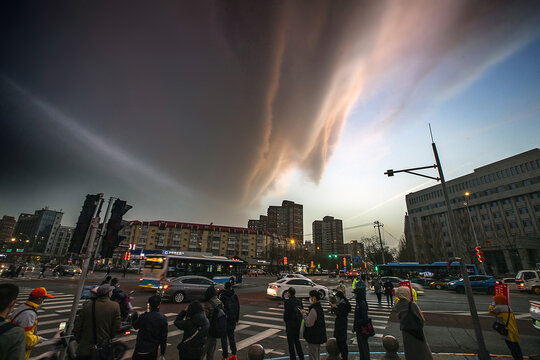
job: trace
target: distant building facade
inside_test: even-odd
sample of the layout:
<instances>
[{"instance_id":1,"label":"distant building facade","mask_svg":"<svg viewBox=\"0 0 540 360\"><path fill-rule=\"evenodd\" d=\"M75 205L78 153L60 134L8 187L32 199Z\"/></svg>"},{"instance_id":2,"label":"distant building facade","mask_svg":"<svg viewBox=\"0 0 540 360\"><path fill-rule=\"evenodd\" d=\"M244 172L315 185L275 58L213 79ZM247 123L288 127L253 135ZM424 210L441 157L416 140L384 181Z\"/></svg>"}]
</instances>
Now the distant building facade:
<instances>
[{"instance_id":1,"label":"distant building facade","mask_svg":"<svg viewBox=\"0 0 540 360\"><path fill-rule=\"evenodd\" d=\"M8 246L11 239L16 225L16 221L15 217L4 215L0 221L0 249L5 248L3 247Z\"/></svg>"},{"instance_id":2,"label":"distant building facade","mask_svg":"<svg viewBox=\"0 0 540 360\"><path fill-rule=\"evenodd\" d=\"M312 231L313 241L316 251L319 255L326 256L330 254L344 254L343 229L342 220L330 216L326 216L321 220L317 220L312 223Z\"/></svg>"},{"instance_id":3,"label":"distant building facade","mask_svg":"<svg viewBox=\"0 0 540 360\"><path fill-rule=\"evenodd\" d=\"M476 242L474 238L473 227L479 244L484 252L485 264L488 272L498 274L514 274L521 269L532 269L540 258L540 149L534 149L475 169L473 173L447 181L451 207L457 223L458 233L454 235L463 254L468 262L476 261L475 250ZM419 262L431 262L449 259L453 254L449 233L449 224L446 214L446 207L441 186L437 185L406 195L407 212L405 219L405 232L406 242Z\"/></svg>"},{"instance_id":4,"label":"distant building facade","mask_svg":"<svg viewBox=\"0 0 540 360\"><path fill-rule=\"evenodd\" d=\"M292 202L293 201L284 200L281 206L270 206L267 211L267 215L261 215L259 220L248 220L248 228L252 230L272 233L277 235L294 239L297 242L303 242L303 205Z\"/></svg>"},{"instance_id":5,"label":"distant building facade","mask_svg":"<svg viewBox=\"0 0 540 360\"><path fill-rule=\"evenodd\" d=\"M63 212L51 210L45 208L40 210L36 210L33 215L24 213L20 215L12 235L15 239L11 246L11 253L17 252L24 256L41 256L50 254L51 250L51 246L57 235L62 220Z\"/></svg>"},{"instance_id":6,"label":"distant building facade","mask_svg":"<svg viewBox=\"0 0 540 360\"><path fill-rule=\"evenodd\" d=\"M360 242L357 240L351 240L349 244L349 250L352 257L360 257L363 261L367 260L365 258L364 244Z\"/></svg>"},{"instance_id":7,"label":"distant building facade","mask_svg":"<svg viewBox=\"0 0 540 360\"><path fill-rule=\"evenodd\" d=\"M46 253L56 257L65 257L67 254L68 248L75 228L67 226L60 226L57 232L56 236L54 240L46 251Z\"/></svg>"}]
</instances>

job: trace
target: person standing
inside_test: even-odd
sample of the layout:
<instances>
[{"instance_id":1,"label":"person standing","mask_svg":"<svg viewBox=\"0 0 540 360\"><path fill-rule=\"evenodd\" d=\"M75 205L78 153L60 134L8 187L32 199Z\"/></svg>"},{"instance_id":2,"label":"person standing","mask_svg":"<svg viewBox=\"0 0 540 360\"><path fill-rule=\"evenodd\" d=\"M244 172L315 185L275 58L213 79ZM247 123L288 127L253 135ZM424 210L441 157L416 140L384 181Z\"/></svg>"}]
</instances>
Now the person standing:
<instances>
[{"instance_id":1,"label":"person standing","mask_svg":"<svg viewBox=\"0 0 540 360\"><path fill-rule=\"evenodd\" d=\"M111 276L106 276L104 280L102 281L100 285L109 284L110 284L111 278Z\"/></svg>"},{"instance_id":2,"label":"person standing","mask_svg":"<svg viewBox=\"0 0 540 360\"><path fill-rule=\"evenodd\" d=\"M386 280L383 285L384 291L385 297L386 295L387 305L389 307L393 306L393 291L394 287L390 279L386 279Z\"/></svg>"},{"instance_id":3,"label":"person standing","mask_svg":"<svg viewBox=\"0 0 540 360\"><path fill-rule=\"evenodd\" d=\"M45 278L46 265L44 263L41 267L39 277L38 275L38 279L43 278Z\"/></svg>"},{"instance_id":4,"label":"person standing","mask_svg":"<svg viewBox=\"0 0 540 360\"><path fill-rule=\"evenodd\" d=\"M283 318L285 323L286 333L290 357L290 360L295 360L297 353L299 360L304 360L304 355L300 341L300 328L303 317L301 311L303 308L302 302L295 297L295 288L291 287L287 291L289 296L284 302L284 307Z\"/></svg>"},{"instance_id":5,"label":"person standing","mask_svg":"<svg viewBox=\"0 0 540 360\"><path fill-rule=\"evenodd\" d=\"M331 304L331 310L336 316L333 336L336 338L337 344L340 351L342 360L348 360L347 329L348 331L348 315L351 310L351 306L349 302L341 291L338 291L335 296L337 301ZM356 300L359 301L364 301L362 300Z\"/></svg>"},{"instance_id":6,"label":"person standing","mask_svg":"<svg viewBox=\"0 0 540 360\"><path fill-rule=\"evenodd\" d=\"M370 353L369 349L368 338L362 334L362 328L367 324L369 320L368 315L368 308L367 303L365 299L358 299L356 302L354 317L353 331L356 335L360 358L360 360L370 360Z\"/></svg>"},{"instance_id":7,"label":"person standing","mask_svg":"<svg viewBox=\"0 0 540 360\"><path fill-rule=\"evenodd\" d=\"M355 295L355 299L366 299L366 286L365 282L366 278L365 275L358 275L353 281L353 292Z\"/></svg>"},{"instance_id":8,"label":"person standing","mask_svg":"<svg viewBox=\"0 0 540 360\"><path fill-rule=\"evenodd\" d=\"M203 356L204 349L210 325L202 306L199 301L192 301L186 310L180 312L174 322L174 325L179 329L184 331L183 337L182 341L178 344L179 358L181 360L200 360Z\"/></svg>"},{"instance_id":9,"label":"person standing","mask_svg":"<svg viewBox=\"0 0 540 360\"><path fill-rule=\"evenodd\" d=\"M205 293L205 300L207 301L204 307L205 314L210 324L210 327L206 341L204 345L202 359L210 360L214 360L214 356L216 348L217 338L221 339L224 334L220 334L215 332L217 327L215 323L217 319L217 312L222 309L223 306L222 303L217 296L217 292L213 285L208 287Z\"/></svg>"},{"instance_id":10,"label":"person standing","mask_svg":"<svg viewBox=\"0 0 540 360\"><path fill-rule=\"evenodd\" d=\"M232 286L231 282L225 282L225 290L221 292L219 298L222 302L224 311L227 317L227 322L226 335L222 337L222 345L223 353L222 358L224 359L237 360L236 352L237 353L236 343L234 333L236 325L239 321L240 308L238 296L236 295ZM228 359L228 345L227 341L229 342L232 356Z\"/></svg>"},{"instance_id":11,"label":"person standing","mask_svg":"<svg viewBox=\"0 0 540 360\"><path fill-rule=\"evenodd\" d=\"M97 290L95 300L87 302L81 310L75 323L74 330L75 338L79 345L76 352L78 360L87 360L91 359L91 351L94 346L102 346L110 342L119 333L121 322L119 304L110 300L114 288L108 284L103 284Z\"/></svg>"},{"instance_id":12,"label":"person standing","mask_svg":"<svg viewBox=\"0 0 540 360\"><path fill-rule=\"evenodd\" d=\"M16 270L16 276L14 276L18 278L20 273L21 273L22 269L22 265L19 265Z\"/></svg>"},{"instance_id":13,"label":"person standing","mask_svg":"<svg viewBox=\"0 0 540 360\"><path fill-rule=\"evenodd\" d=\"M161 357L164 358L167 344L168 326L167 318L159 312L159 307L161 303L161 297L158 295L153 295L148 299L149 311L144 313L137 318L133 325L134 329L139 330L137 336L136 343L132 359L135 360L156 360L158 352L158 348L160 348Z\"/></svg>"},{"instance_id":14,"label":"person standing","mask_svg":"<svg viewBox=\"0 0 540 360\"><path fill-rule=\"evenodd\" d=\"M508 304L507 298L504 295L500 294L493 297L493 303L489 307L489 311L490 315L495 316L497 322L507 326L508 330L508 334L504 336L501 335L509 349L514 360L523 360L522 352L519 344L520 340L516 320L514 314Z\"/></svg>"},{"instance_id":15,"label":"person standing","mask_svg":"<svg viewBox=\"0 0 540 360\"><path fill-rule=\"evenodd\" d=\"M122 277L125 278L126 276L127 270L127 266L126 264L123 268L122 273Z\"/></svg>"},{"instance_id":16,"label":"person standing","mask_svg":"<svg viewBox=\"0 0 540 360\"><path fill-rule=\"evenodd\" d=\"M25 359L26 346L25 339L25 332L21 327L6 321L6 319L11 310L15 305L17 297L19 293L19 288L17 285L9 283L0 284L0 360L21 360Z\"/></svg>"},{"instance_id":17,"label":"person standing","mask_svg":"<svg viewBox=\"0 0 540 360\"><path fill-rule=\"evenodd\" d=\"M336 288L336 291L340 291L341 292L346 296L346 288L344 284L344 282L345 281L341 280L340 279L339 284Z\"/></svg>"},{"instance_id":18,"label":"person standing","mask_svg":"<svg viewBox=\"0 0 540 360\"><path fill-rule=\"evenodd\" d=\"M304 333L304 337L308 345L308 353L310 357L310 360L320 360L320 345L327 341L326 328L323 309L320 300L320 294L315 290L311 290L309 293L309 299L311 303L308 311L302 309L302 313L304 316L305 326Z\"/></svg>"},{"instance_id":19,"label":"person standing","mask_svg":"<svg viewBox=\"0 0 540 360\"><path fill-rule=\"evenodd\" d=\"M378 304L381 305L382 297L382 286L379 278L377 277L378 278L374 278L372 282L373 283L374 291L376 295L378 300Z\"/></svg>"},{"instance_id":20,"label":"person standing","mask_svg":"<svg viewBox=\"0 0 540 360\"><path fill-rule=\"evenodd\" d=\"M28 360L32 349L39 343L47 340L46 338L36 335L38 320L38 316L37 311L39 307L43 302L45 298L52 298L55 296L48 294L45 288L42 287L32 290L27 301L16 309L14 311L10 319L11 322L23 328L25 335L26 348L25 359Z\"/></svg>"},{"instance_id":21,"label":"person standing","mask_svg":"<svg viewBox=\"0 0 540 360\"><path fill-rule=\"evenodd\" d=\"M431 360L433 359L431 351L424 335L423 328L425 321L420 309L417 304L411 301L411 291L409 287L401 286L395 291L395 295L397 302L392 310L397 311L400 322L400 328L402 332L405 356L406 360ZM410 320L409 313L412 313L412 316L417 319L417 328L411 328L409 320Z\"/></svg>"},{"instance_id":22,"label":"person standing","mask_svg":"<svg viewBox=\"0 0 540 360\"><path fill-rule=\"evenodd\" d=\"M106 269L106 276L109 276L111 272L111 267L109 264Z\"/></svg>"}]
</instances>

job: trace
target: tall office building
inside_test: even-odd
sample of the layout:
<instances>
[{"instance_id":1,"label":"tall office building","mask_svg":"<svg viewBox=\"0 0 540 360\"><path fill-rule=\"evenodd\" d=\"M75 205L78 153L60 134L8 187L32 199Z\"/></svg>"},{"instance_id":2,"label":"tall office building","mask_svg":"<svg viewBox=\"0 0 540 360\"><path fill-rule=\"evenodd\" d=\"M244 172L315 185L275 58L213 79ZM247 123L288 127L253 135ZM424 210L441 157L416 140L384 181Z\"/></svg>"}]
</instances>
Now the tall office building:
<instances>
[{"instance_id":1,"label":"tall office building","mask_svg":"<svg viewBox=\"0 0 540 360\"><path fill-rule=\"evenodd\" d=\"M342 220L329 216L325 216L321 222L321 220L317 220L312 223L312 230L314 246L316 250L316 252L324 256L331 254L344 254L343 229Z\"/></svg>"},{"instance_id":2,"label":"tall office building","mask_svg":"<svg viewBox=\"0 0 540 360\"><path fill-rule=\"evenodd\" d=\"M56 236L61 224L63 213L45 208L40 210L36 210L34 214L21 213L19 217L12 236L17 240L13 243L12 252L18 251L25 256L40 256L51 253L51 246Z\"/></svg>"},{"instance_id":3,"label":"tall office building","mask_svg":"<svg viewBox=\"0 0 540 360\"><path fill-rule=\"evenodd\" d=\"M66 256L71 239L74 231L74 227L64 226L60 226L58 230L55 238L51 245L46 249L46 253L50 254L57 257L62 257Z\"/></svg>"},{"instance_id":4,"label":"tall office building","mask_svg":"<svg viewBox=\"0 0 540 360\"><path fill-rule=\"evenodd\" d=\"M15 218L11 216L4 215L0 221L0 250L1 248L2 250L3 246L9 245L9 243L12 237L13 232L15 228L16 222Z\"/></svg>"},{"instance_id":5,"label":"tall office building","mask_svg":"<svg viewBox=\"0 0 540 360\"><path fill-rule=\"evenodd\" d=\"M267 216L261 215L259 220L248 220L248 228L257 231L267 232L281 236L294 239L298 242L303 243L303 205L294 203L293 201L284 200L281 206L270 206L267 211Z\"/></svg>"},{"instance_id":6,"label":"tall office building","mask_svg":"<svg viewBox=\"0 0 540 360\"><path fill-rule=\"evenodd\" d=\"M483 248L487 273L504 274L514 274L521 269L535 268L540 258L540 150L538 148L483 166L466 175L447 181L451 207L457 223L457 232L454 236L460 252L467 262L477 262L474 249L477 243ZM413 252L417 261L424 262L445 261L454 255L449 235L449 224L446 214L446 206L440 184L406 195L407 213L405 217L405 233L407 245Z\"/></svg>"}]
</instances>

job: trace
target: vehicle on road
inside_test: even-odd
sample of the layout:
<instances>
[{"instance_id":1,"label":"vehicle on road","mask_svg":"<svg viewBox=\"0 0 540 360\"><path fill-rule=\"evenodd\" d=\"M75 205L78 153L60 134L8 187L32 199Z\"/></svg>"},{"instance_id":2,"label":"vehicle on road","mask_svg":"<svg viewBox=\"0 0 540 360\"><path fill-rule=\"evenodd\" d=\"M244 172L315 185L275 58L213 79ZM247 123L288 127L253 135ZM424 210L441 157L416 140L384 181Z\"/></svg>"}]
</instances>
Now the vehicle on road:
<instances>
[{"instance_id":1,"label":"vehicle on road","mask_svg":"<svg viewBox=\"0 0 540 360\"><path fill-rule=\"evenodd\" d=\"M332 272L334 271L330 272L329 271L328 276L330 278L336 278L337 276L336 272Z\"/></svg>"},{"instance_id":2,"label":"vehicle on road","mask_svg":"<svg viewBox=\"0 0 540 360\"><path fill-rule=\"evenodd\" d=\"M533 325L533 327L540 331L540 301L531 300L530 302L529 300L530 306L529 313L532 319Z\"/></svg>"},{"instance_id":3,"label":"vehicle on road","mask_svg":"<svg viewBox=\"0 0 540 360\"><path fill-rule=\"evenodd\" d=\"M439 279L451 277L456 278L461 277L460 270L460 266L458 262L452 262L449 269L447 262L435 262L431 264L421 264L417 262L407 262L405 263L390 263L382 265L377 265L376 268L380 276L389 276L398 277L404 279L408 279L414 282L421 282L421 279ZM479 273L475 264L466 264L467 271L469 275L478 275Z\"/></svg>"},{"instance_id":4,"label":"vehicle on road","mask_svg":"<svg viewBox=\"0 0 540 360\"><path fill-rule=\"evenodd\" d=\"M255 275L260 276L267 275L267 274L264 270L260 269L249 269L249 274L251 275Z\"/></svg>"},{"instance_id":5,"label":"vehicle on road","mask_svg":"<svg viewBox=\"0 0 540 360\"><path fill-rule=\"evenodd\" d=\"M139 287L158 289L159 285L170 279L176 278L181 276L194 275L203 276L217 283L224 283L229 281L234 284L243 282L244 263L240 260L229 259L223 256L216 256L193 253L194 254L176 255L167 255L163 254L149 255L145 258L145 262L141 276L139 280Z\"/></svg>"},{"instance_id":6,"label":"vehicle on road","mask_svg":"<svg viewBox=\"0 0 540 360\"><path fill-rule=\"evenodd\" d=\"M56 272L61 276L65 276L67 275L72 276L79 275L81 274L81 270L79 267L71 265L58 265L53 269L53 273Z\"/></svg>"},{"instance_id":7,"label":"vehicle on road","mask_svg":"<svg viewBox=\"0 0 540 360\"><path fill-rule=\"evenodd\" d=\"M494 294L495 285L501 283L492 276L482 275L475 275L473 276L469 276L471 287L473 291L483 291L489 294ZM448 290L453 290L459 293L465 293L465 287L463 278L459 278L461 279L450 281L447 285Z\"/></svg>"},{"instance_id":8,"label":"vehicle on road","mask_svg":"<svg viewBox=\"0 0 540 360\"><path fill-rule=\"evenodd\" d=\"M516 276L516 284L519 291L523 292L527 291L528 292L532 292L540 296L540 271L536 270L520 270Z\"/></svg>"},{"instance_id":9,"label":"vehicle on road","mask_svg":"<svg viewBox=\"0 0 540 360\"><path fill-rule=\"evenodd\" d=\"M341 278L346 278L348 275L348 273L343 270L339 270L338 276Z\"/></svg>"},{"instance_id":10,"label":"vehicle on road","mask_svg":"<svg viewBox=\"0 0 540 360\"><path fill-rule=\"evenodd\" d=\"M504 278L499 281L503 284L507 284L509 292L510 291L516 291L518 290L515 278Z\"/></svg>"},{"instance_id":11,"label":"vehicle on road","mask_svg":"<svg viewBox=\"0 0 540 360\"><path fill-rule=\"evenodd\" d=\"M429 287L433 289L438 289L438 290L447 288L447 283L453 280L454 279L448 278L444 278L446 279L441 279L433 281L429 283Z\"/></svg>"},{"instance_id":12,"label":"vehicle on road","mask_svg":"<svg viewBox=\"0 0 540 360\"><path fill-rule=\"evenodd\" d=\"M329 271L325 269L326 270L322 270L321 273L323 275L329 275Z\"/></svg>"},{"instance_id":13,"label":"vehicle on road","mask_svg":"<svg viewBox=\"0 0 540 360\"><path fill-rule=\"evenodd\" d=\"M169 279L158 287L158 293L164 302L169 301L176 303L181 303L187 300L197 300L204 299L204 295L209 286L214 286L219 291L223 290L223 285L215 282L203 276L182 276L173 279Z\"/></svg>"},{"instance_id":14,"label":"vehicle on road","mask_svg":"<svg viewBox=\"0 0 540 360\"><path fill-rule=\"evenodd\" d=\"M309 297L309 292L312 290L317 290L322 298L326 297L328 294L328 288L324 286L317 284L307 278L284 278L268 284L267 295L274 297L283 298L287 298L287 290L291 287L295 288L296 293L296 297L300 298L305 297Z\"/></svg>"},{"instance_id":15,"label":"vehicle on road","mask_svg":"<svg viewBox=\"0 0 540 360\"><path fill-rule=\"evenodd\" d=\"M384 284L388 279L393 284L394 288L398 288L400 286L400 282L402 282L406 280L396 277L386 276L380 278L381 283ZM412 288L416 291L417 295L424 295L424 289L421 285L411 282L411 284Z\"/></svg>"}]
</instances>

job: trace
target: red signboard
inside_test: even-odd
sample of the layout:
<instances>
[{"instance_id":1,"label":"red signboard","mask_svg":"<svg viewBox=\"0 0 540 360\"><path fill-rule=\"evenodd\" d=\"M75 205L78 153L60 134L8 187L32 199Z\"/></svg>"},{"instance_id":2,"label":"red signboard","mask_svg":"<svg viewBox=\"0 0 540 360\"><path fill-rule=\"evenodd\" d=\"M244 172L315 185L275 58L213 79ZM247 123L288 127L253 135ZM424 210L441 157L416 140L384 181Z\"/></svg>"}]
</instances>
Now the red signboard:
<instances>
[{"instance_id":1,"label":"red signboard","mask_svg":"<svg viewBox=\"0 0 540 360\"><path fill-rule=\"evenodd\" d=\"M415 301L414 300L413 292L410 280L400 281L400 286L404 286L409 288L411 296L411 302Z\"/></svg>"},{"instance_id":2,"label":"red signboard","mask_svg":"<svg viewBox=\"0 0 540 360\"><path fill-rule=\"evenodd\" d=\"M509 294L508 285L506 284L496 284L494 288L494 295L502 295L506 297L507 301L507 305L509 305Z\"/></svg>"}]
</instances>

